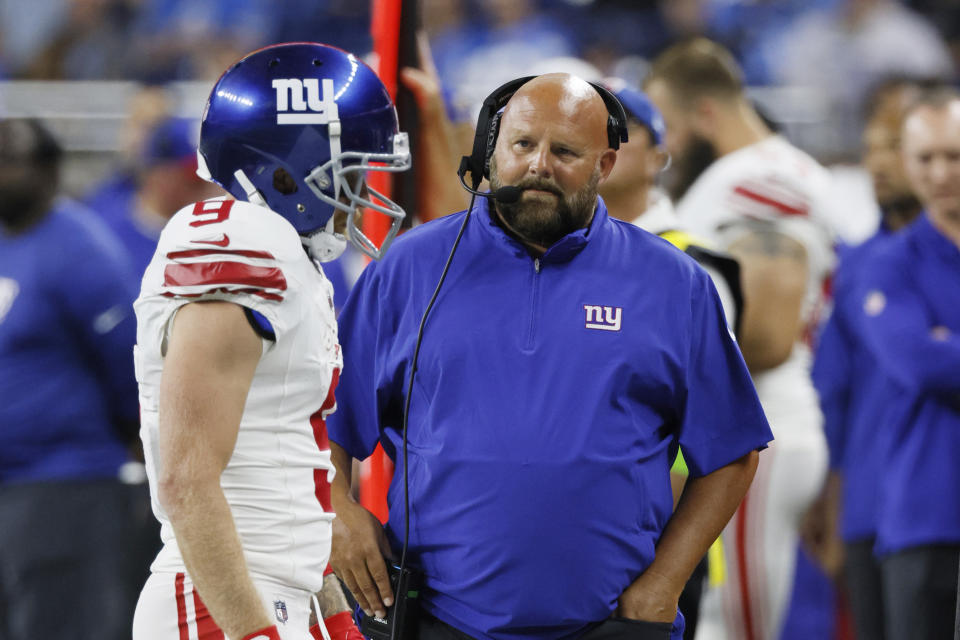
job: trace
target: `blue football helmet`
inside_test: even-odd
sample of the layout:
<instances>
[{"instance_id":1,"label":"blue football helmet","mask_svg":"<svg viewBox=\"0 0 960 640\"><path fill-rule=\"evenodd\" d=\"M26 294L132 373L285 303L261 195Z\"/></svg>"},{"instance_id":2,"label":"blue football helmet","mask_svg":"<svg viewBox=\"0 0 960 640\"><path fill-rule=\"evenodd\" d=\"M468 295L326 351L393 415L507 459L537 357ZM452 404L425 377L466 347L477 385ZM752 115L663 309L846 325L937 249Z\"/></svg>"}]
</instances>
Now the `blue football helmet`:
<instances>
[{"instance_id":1,"label":"blue football helmet","mask_svg":"<svg viewBox=\"0 0 960 640\"><path fill-rule=\"evenodd\" d=\"M313 256L324 262L338 256L347 240L333 231L333 215L336 208L348 213L347 238L368 256L378 260L398 232L405 213L401 207L366 185L365 173L370 170L396 172L410 168L408 135L399 132L396 110L383 83L368 66L346 51L316 43L287 43L267 47L247 55L224 72L212 90L203 115L198 155L200 176L223 187L236 198L269 207L293 224ZM380 212L391 219L391 229L379 248L357 227L358 206Z\"/></svg>"}]
</instances>

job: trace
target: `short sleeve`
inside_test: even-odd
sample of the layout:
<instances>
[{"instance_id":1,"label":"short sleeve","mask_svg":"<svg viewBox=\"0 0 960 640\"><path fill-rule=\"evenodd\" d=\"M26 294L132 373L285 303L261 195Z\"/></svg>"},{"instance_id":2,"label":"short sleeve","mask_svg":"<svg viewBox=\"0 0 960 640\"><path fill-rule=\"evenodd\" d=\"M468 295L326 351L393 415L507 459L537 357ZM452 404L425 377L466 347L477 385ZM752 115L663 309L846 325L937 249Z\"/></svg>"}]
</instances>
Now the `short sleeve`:
<instances>
[{"instance_id":1,"label":"short sleeve","mask_svg":"<svg viewBox=\"0 0 960 640\"><path fill-rule=\"evenodd\" d=\"M690 352L686 372L686 390L682 421L679 433L679 443L692 477L703 476L737 460L751 451L764 448L773 438L742 356L727 326L718 295L706 274L699 271L693 284L691 300Z\"/></svg>"},{"instance_id":2,"label":"short sleeve","mask_svg":"<svg viewBox=\"0 0 960 640\"><path fill-rule=\"evenodd\" d=\"M261 315L277 337L291 326L285 321L283 309L296 291L294 259L305 259L300 243L292 227L275 214L260 207L230 200L212 200L195 204L178 213L165 230L147 277L153 294L169 299L186 301L221 300L233 302Z\"/></svg>"},{"instance_id":3,"label":"short sleeve","mask_svg":"<svg viewBox=\"0 0 960 640\"><path fill-rule=\"evenodd\" d=\"M391 305L389 287L384 287L380 271L382 263L370 262L350 293L338 320L341 343L344 355L344 365L337 390L337 411L329 417L327 426L329 438L345 449L354 458L361 460L372 454L380 438L381 425L398 422L390 417L402 394L402 372L391 363L392 344L396 335L395 309Z\"/></svg>"}]
</instances>

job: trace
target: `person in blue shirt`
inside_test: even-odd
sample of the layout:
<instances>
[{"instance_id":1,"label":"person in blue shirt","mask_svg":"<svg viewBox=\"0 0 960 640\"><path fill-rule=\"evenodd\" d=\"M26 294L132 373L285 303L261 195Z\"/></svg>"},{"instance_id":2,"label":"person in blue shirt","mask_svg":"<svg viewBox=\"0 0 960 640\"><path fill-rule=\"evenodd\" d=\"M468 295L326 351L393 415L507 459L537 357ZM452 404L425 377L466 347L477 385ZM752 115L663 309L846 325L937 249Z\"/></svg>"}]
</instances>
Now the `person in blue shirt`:
<instances>
[{"instance_id":1,"label":"person in blue shirt","mask_svg":"<svg viewBox=\"0 0 960 640\"><path fill-rule=\"evenodd\" d=\"M127 448L138 429L138 402L131 347L135 340L135 323L131 304L136 280L120 246L92 212L56 197L60 149L53 137L34 120L0 120L0 524L0 638L61 638L93 636L118 640L129 637L136 589L127 582L131 549L126 530L130 522L128 490L117 476L129 457Z\"/></svg>"},{"instance_id":2,"label":"person in blue shirt","mask_svg":"<svg viewBox=\"0 0 960 640\"><path fill-rule=\"evenodd\" d=\"M891 381L885 430L891 444L882 465L876 547L881 566L886 639L947 638L953 634L960 555L960 412L960 240L960 94L949 88L925 93L906 114L902 139L905 167L912 186L925 211L918 220L864 260L857 292L858 325L868 350Z\"/></svg>"},{"instance_id":3,"label":"person in blue shirt","mask_svg":"<svg viewBox=\"0 0 960 640\"><path fill-rule=\"evenodd\" d=\"M409 483L409 564L424 572L418 638L681 638L684 625L676 604L688 576L735 510L753 477L759 453L773 439L710 278L692 259L662 239L610 217L596 191L616 161L607 108L597 88L567 74L549 74L526 81L506 103L490 162L490 185L497 195L510 186L518 197L513 202L480 200L472 209L421 225L398 239L385 259L366 268L339 318L344 358L335 413L327 418L332 458L338 471L330 489L336 518L331 563L367 613L382 616L393 602L384 559L397 560L406 539L401 431L405 400L409 400L406 471ZM365 459L379 442L399 466L388 494L390 519L385 528L350 496L351 458ZM411 397L405 398L418 327L461 224L464 231L424 331ZM674 513L668 472L681 447L691 476Z\"/></svg>"},{"instance_id":4,"label":"person in blue shirt","mask_svg":"<svg viewBox=\"0 0 960 640\"><path fill-rule=\"evenodd\" d=\"M222 194L222 190L196 176L196 138L193 125L188 119L170 117L162 119L148 129L138 159L133 189L129 191L119 191L109 200L101 203L97 210L128 252L137 275L141 278L154 253L160 234L170 217L186 205Z\"/></svg>"},{"instance_id":5,"label":"person in blue shirt","mask_svg":"<svg viewBox=\"0 0 960 640\"><path fill-rule=\"evenodd\" d=\"M890 83L877 94L864 134L864 165L870 176L881 217L877 232L861 244L842 250L840 263L833 277L834 308L820 335L813 370L813 378L819 394L825 420L824 427L830 450L830 473L821 498L809 512L803 539L829 575L837 575L842 567L843 582L858 637L883 639L883 602L879 564L874 555L879 485L888 448L886 421L889 398L896 396L890 379L864 344L861 330L856 323L862 313L856 292L865 261L887 243L894 233L911 223L921 211L905 174L901 152L901 128L907 101L917 90L916 86L902 82Z\"/></svg>"}]
</instances>

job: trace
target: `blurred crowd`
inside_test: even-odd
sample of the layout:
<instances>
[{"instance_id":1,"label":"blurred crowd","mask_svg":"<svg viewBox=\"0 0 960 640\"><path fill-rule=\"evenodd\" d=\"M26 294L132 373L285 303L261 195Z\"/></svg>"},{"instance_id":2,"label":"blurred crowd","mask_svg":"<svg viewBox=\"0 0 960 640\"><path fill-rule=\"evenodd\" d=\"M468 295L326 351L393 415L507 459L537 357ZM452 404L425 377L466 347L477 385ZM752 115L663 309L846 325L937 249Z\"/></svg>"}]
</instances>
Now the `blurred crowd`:
<instances>
[{"instance_id":1,"label":"blurred crowd","mask_svg":"<svg viewBox=\"0 0 960 640\"><path fill-rule=\"evenodd\" d=\"M555 70L569 71L592 81L616 75L629 86L643 87L653 59L679 40L704 34L733 52L759 116L825 165L840 162L864 165L852 182L842 169L832 171L840 190L832 194L845 219L832 220L841 240L863 240L882 219L881 229L899 226L898 213L912 219L921 208L900 165L900 130L904 116L903 79L911 78L910 92L933 83L955 84L960 66L960 10L952 0L420 0L420 19L429 44L421 43L423 70L407 70L400 79L414 94L423 119L421 156L413 158L422 180L435 185L433 210L410 206L425 220L463 207L467 199L452 177L460 153L468 153L478 106L495 87L515 77ZM89 267L122 283L120 298L104 301L105 308L131 302L166 220L184 205L221 193L196 177L196 118L178 118L165 84L186 79L211 83L230 62L267 43L302 40L321 41L364 55L372 49L370 4L341 0L0 0L0 117L3 103L3 80L127 80L141 85L126 106L128 116L110 174L73 195L97 215L87 220L75 201L55 200L56 180L51 178L37 207L65 228L55 253L77 250L65 237L89 237L90 252L113 256ZM141 585L157 540L142 476L136 470L135 410L128 406L116 416L118 394L136 394L133 388L113 387L99 360L86 372L80 353L126 354L134 342L130 317L81 306L60 325L35 322L33 315L5 316L19 292L15 281L0 277L0 329L23 331L8 344L44 342L92 322L103 329L50 348L68 353L77 377L102 378L106 399L92 401L88 419L98 425L98 439L111 441L109 469L68 451L69 473L22 462L37 457L36 450L0 453L0 497L8 502L6 517L36 518L38 528L49 526L46 514L30 512L29 502L54 499L39 491L15 497L9 487L19 483L51 483L71 474L82 481L116 479L114 512L128 512L133 536L116 532L112 548L132 567L127 585ZM802 558L798 571L807 586L796 591L783 637L844 637L834 617L833 585L822 570ZM838 531L835 519L840 490L828 483L800 531L829 574L840 575L843 562L832 545L842 533L851 542L864 542L868 558L877 532ZM14 409L0 406L0 420L24 417L56 404L58 390L32 387L28 377L0 374L0 392L33 399ZM325 270L335 289L337 309L364 261L349 254ZM632 113L650 132L649 187L657 183L664 162L663 127ZM58 263L59 273L84 278L66 252ZM831 441L831 471L843 475L846 463ZM816 128L817 136L793 139L791 124ZM816 101L819 120L805 123L805 101ZM79 418L64 409L54 417L64 429ZM857 216L865 221L857 233L843 234L844 225ZM51 292L52 301L36 300L39 309L78 292ZM102 544L77 547L78 556L100 562L90 549ZM776 101L763 88L798 91ZM15 569L0 544L0 569ZM80 536L79 524L70 522L59 532ZM40 259L26 250L17 265ZM91 540L109 514L91 524ZM13 149L17 133L0 142ZM57 583L56 571L44 578Z\"/></svg>"},{"instance_id":2,"label":"blurred crowd","mask_svg":"<svg viewBox=\"0 0 960 640\"><path fill-rule=\"evenodd\" d=\"M494 87L540 61L566 57L587 61L604 75L619 76L636 85L642 78L649 60L673 41L702 34L723 44L734 53L743 69L748 87L796 87L814 90L800 97L799 102L817 101L816 117L827 117L830 134L809 140L808 149L827 160L850 156L857 139L849 132L862 122L859 108L865 94L878 79L893 74L951 78L960 56L960 10L949 0L640 0L424 0L420 9L422 23L429 36L453 119L469 120L480 99ZM0 79L129 80L158 84L177 80L212 80L236 57L270 42L311 40L325 42L357 53L371 50L369 3L317 0L306 4L292 0L214 0L3 0L0 4ZM807 113L793 98L788 109Z\"/></svg>"}]
</instances>

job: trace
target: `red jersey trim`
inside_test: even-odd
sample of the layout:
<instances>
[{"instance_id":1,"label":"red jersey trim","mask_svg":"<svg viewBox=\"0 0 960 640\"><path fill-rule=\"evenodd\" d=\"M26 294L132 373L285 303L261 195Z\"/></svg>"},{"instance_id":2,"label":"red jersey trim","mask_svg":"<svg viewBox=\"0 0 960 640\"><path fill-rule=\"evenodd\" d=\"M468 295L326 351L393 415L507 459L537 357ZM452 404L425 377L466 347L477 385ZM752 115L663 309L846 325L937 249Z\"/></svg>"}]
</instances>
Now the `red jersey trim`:
<instances>
[{"instance_id":1,"label":"red jersey trim","mask_svg":"<svg viewBox=\"0 0 960 640\"><path fill-rule=\"evenodd\" d=\"M271 253L263 251L247 250L213 249L191 249L171 252L166 255L167 259L172 260L210 256L232 256L263 259L276 259Z\"/></svg>"},{"instance_id":2,"label":"red jersey trim","mask_svg":"<svg viewBox=\"0 0 960 640\"><path fill-rule=\"evenodd\" d=\"M759 193L742 186L738 186L734 190L735 193L749 199L759 203L773 208L786 215L808 216L808 209L805 207L792 206L782 201Z\"/></svg>"},{"instance_id":3,"label":"red jersey trim","mask_svg":"<svg viewBox=\"0 0 960 640\"><path fill-rule=\"evenodd\" d=\"M253 266L237 262L220 261L216 262L181 264L168 264L164 272L164 287L184 287L208 285L234 285L283 291L288 287L282 270L276 267Z\"/></svg>"}]
</instances>

